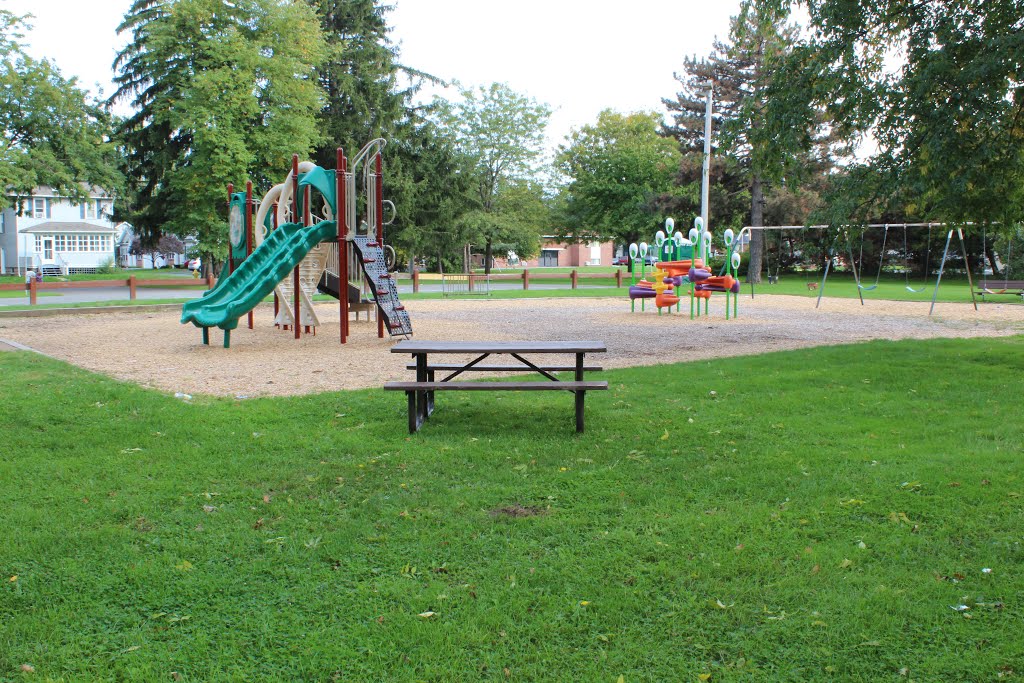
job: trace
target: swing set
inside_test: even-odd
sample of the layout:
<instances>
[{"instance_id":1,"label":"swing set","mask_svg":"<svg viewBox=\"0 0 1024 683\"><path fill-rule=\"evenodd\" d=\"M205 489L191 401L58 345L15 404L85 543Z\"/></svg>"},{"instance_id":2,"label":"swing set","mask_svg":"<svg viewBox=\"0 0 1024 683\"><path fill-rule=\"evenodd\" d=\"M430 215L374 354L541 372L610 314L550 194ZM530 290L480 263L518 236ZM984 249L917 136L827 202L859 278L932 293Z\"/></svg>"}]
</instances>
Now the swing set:
<instances>
[{"instance_id":1,"label":"swing set","mask_svg":"<svg viewBox=\"0 0 1024 683\"><path fill-rule=\"evenodd\" d=\"M1000 295L1009 293L1020 294L1024 299L1024 281L1016 281L1009 279L1012 266L1013 240L1016 236L1012 233L1007 233L1005 259L1003 263L1003 283L990 282L987 278L987 274L983 274L983 279L979 286L979 292L984 300L985 295ZM987 229L983 226L983 254L985 259L991 261L992 274L996 277L996 267L995 258L997 254L995 250L996 240L993 238L993 253L991 257L988 248Z\"/></svg>"},{"instance_id":2,"label":"swing set","mask_svg":"<svg viewBox=\"0 0 1024 683\"><path fill-rule=\"evenodd\" d=\"M824 255L824 269L818 292L815 308L819 309L829 273L838 254L837 247L845 242L845 251L848 255L861 304L865 305L863 292L879 288L881 274L885 266L886 245L889 241L888 234L890 230L903 229L903 269L906 291L917 294L925 292L928 288L927 278L930 273L930 260L933 227L940 230L947 225L942 223L904 223L900 224L871 224L861 227L860 259L855 258L850 226L838 229ZM908 233L908 228L927 228L927 240L924 275L926 279L918 289L912 286L910 278L910 255ZM954 233L958 237L960 244L974 308L978 310L977 301L962 227L949 228L933 291L928 315L932 315ZM871 229L883 229L878 266L873 284L866 284L861 278L863 266L866 232ZM828 230L832 227L825 225L803 226L748 226L743 228L737 237L737 243L743 244L753 230L770 231L797 230ZM989 290L986 282L981 283L983 288L980 293L999 294L1020 287L1024 297L1024 282L1011 282L1008 278L1008 268L1004 268L1005 286L1000 290ZM770 285L778 281L781 268L780 254L776 254L774 275L771 268L771 252L766 248L766 262ZM754 285L751 281L751 298L754 298ZM781 250L781 233L777 244ZM1009 248L1006 262L1009 263Z\"/></svg>"}]
</instances>

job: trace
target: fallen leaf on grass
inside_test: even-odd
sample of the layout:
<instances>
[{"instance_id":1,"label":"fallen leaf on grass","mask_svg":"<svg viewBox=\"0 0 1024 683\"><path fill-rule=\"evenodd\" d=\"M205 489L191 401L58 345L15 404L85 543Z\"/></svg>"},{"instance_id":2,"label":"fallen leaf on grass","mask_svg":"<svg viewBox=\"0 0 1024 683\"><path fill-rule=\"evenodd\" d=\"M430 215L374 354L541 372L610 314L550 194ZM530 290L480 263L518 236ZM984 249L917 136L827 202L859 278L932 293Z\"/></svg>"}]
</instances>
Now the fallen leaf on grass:
<instances>
[{"instance_id":1,"label":"fallen leaf on grass","mask_svg":"<svg viewBox=\"0 0 1024 683\"><path fill-rule=\"evenodd\" d=\"M704 682L708 681L712 678L710 673L700 673L702 674L698 674L698 680Z\"/></svg>"},{"instance_id":2,"label":"fallen leaf on grass","mask_svg":"<svg viewBox=\"0 0 1024 683\"><path fill-rule=\"evenodd\" d=\"M203 511L208 514L211 513L217 509L216 506L208 505L203 505Z\"/></svg>"},{"instance_id":3,"label":"fallen leaf on grass","mask_svg":"<svg viewBox=\"0 0 1024 683\"><path fill-rule=\"evenodd\" d=\"M840 563L839 567L842 568L847 568L852 567L853 563L850 559L845 559Z\"/></svg>"},{"instance_id":4,"label":"fallen leaf on grass","mask_svg":"<svg viewBox=\"0 0 1024 683\"><path fill-rule=\"evenodd\" d=\"M186 572L193 570L193 564L186 560L175 566L177 569Z\"/></svg>"},{"instance_id":5,"label":"fallen leaf on grass","mask_svg":"<svg viewBox=\"0 0 1024 683\"><path fill-rule=\"evenodd\" d=\"M34 673L35 669L32 665L28 664L23 664L19 667L21 671L27 673Z\"/></svg>"},{"instance_id":6,"label":"fallen leaf on grass","mask_svg":"<svg viewBox=\"0 0 1024 683\"><path fill-rule=\"evenodd\" d=\"M670 438L670 435L668 430L666 429L664 433L660 438L661 440L666 441Z\"/></svg>"},{"instance_id":7,"label":"fallen leaf on grass","mask_svg":"<svg viewBox=\"0 0 1024 683\"><path fill-rule=\"evenodd\" d=\"M714 606L720 609L725 610L733 607L736 603L731 603L728 605L724 604L720 599L716 599Z\"/></svg>"},{"instance_id":8,"label":"fallen leaf on grass","mask_svg":"<svg viewBox=\"0 0 1024 683\"><path fill-rule=\"evenodd\" d=\"M18 575L14 575L9 578L9 582L11 582L13 583L18 581Z\"/></svg>"},{"instance_id":9,"label":"fallen leaf on grass","mask_svg":"<svg viewBox=\"0 0 1024 683\"><path fill-rule=\"evenodd\" d=\"M419 617L426 619L433 617L436 613L432 611L427 611L422 613L418 614Z\"/></svg>"}]
</instances>

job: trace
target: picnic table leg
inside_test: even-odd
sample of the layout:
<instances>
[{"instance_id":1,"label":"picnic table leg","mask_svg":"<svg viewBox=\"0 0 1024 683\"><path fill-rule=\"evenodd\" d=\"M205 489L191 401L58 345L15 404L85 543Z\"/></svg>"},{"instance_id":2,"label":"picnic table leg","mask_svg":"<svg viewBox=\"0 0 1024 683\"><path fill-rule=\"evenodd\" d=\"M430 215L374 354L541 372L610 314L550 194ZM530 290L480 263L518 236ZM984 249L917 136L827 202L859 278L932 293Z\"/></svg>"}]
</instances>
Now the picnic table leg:
<instances>
[{"instance_id":1,"label":"picnic table leg","mask_svg":"<svg viewBox=\"0 0 1024 683\"><path fill-rule=\"evenodd\" d=\"M411 390L406 392L408 405L408 421L409 433L413 434L417 432L422 424L417 407L417 392Z\"/></svg>"},{"instance_id":2,"label":"picnic table leg","mask_svg":"<svg viewBox=\"0 0 1024 683\"><path fill-rule=\"evenodd\" d=\"M574 391L575 398L576 433L584 433L584 401L586 392L582 390Z\"/></svg>"},{"instance_id":3,"label":"picnic table leg","mask_svg":"<svg viewBox=\"0 0 1024 683\"><path fill-rule=\"evenodd\" d=\"M430 391L426 392L426 416L429 417L434 412L434 391ZM427 373L428 381L432 382L435 381L435 372L432 370L428 370Z\"/></svg>"},{"instance_id":4,"label":"picnic table leg","mask_svg":"<svg viewBox=\"0 0 1024 683\"><path fill-rule=\"evenodd\" d=\"M575 391L575 405L576 427L577 433L583 433L584 429L584 409L585 391ZM577 353L576 358L575 381L583 381L584 353Z\"/></svg>"},{"instance_id":5,"label":"picnic table leg","mask_svg":"<svg viewBox=\"0 0 1024 683\"><path fill-rule=\"evenodd\" d=\"M433 392L421 391L417 391L417 419L420 424L433 412ZM416 362L416 378L417 382L428 382L427 355L424 353L415 354Z\"/></svg>"}]
</instances>

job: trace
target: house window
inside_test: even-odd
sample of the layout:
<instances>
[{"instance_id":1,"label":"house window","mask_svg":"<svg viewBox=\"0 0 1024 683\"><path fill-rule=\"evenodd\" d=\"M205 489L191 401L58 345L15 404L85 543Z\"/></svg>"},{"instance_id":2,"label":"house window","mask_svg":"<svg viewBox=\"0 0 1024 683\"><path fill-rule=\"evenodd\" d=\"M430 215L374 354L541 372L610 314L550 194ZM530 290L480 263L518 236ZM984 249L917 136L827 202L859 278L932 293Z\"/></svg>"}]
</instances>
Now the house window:
<instances>
[{"instance_id":1,"label":"house window","mask_svg":"<svg viewBox=\"0 0 1024 683\"><path fill-rule=\"evenodd\" d=\"M36 235L35 238L35 250L38 254L42 249L42 239L40 235Z\"/></svg>"},{"instance_id":2,"label":"house window","mask_svg":"<svg viewBox=\"0 0 1024 683\"><path fill-rule=\"evenodd\" d=\"M34 198L33 201L32 218L45 218L46 200L42 198Z\"/></svg>"},{"instance_id":3,"label":"house window","mask_svg":"<svg viewBox=\"0 0 1024 683\"><path fill-rule=\"evenodd\" d=\"M67 235L55 235L54 240L55 241L54 248L59 252L63 252L67 251Z\"/></svg>"},{"instance_id":4,"label":"house window","mask_svg":"<svg viewBox=\"0 0 1024 683\"><path fill-rule=\"evenodd\" d=\"M97 203L93 200L89 199L85 204L85 219L97 219Z\"/></svg>"},{"instance_id":5,"label":"house window","mask_svg":"<svg viewBox=\"0 0 1024 683\"><path fill-rule=\"evenodd\" d=\"M110 236L106 236L102 239L104 240L103 245L103 251L108 252L112 251L112 239Z\"/></svg>"},{"instance_id":6,"label":"house window","mask_svg":"<svg viewBox=\"0 0 1024 683\"><path fill-rule=\"evenodd\" d=\"M108 218L112 213L112 202L108 200L106 201L98 201L99 209L99 218Z\"/></svg>"}]
</instances>

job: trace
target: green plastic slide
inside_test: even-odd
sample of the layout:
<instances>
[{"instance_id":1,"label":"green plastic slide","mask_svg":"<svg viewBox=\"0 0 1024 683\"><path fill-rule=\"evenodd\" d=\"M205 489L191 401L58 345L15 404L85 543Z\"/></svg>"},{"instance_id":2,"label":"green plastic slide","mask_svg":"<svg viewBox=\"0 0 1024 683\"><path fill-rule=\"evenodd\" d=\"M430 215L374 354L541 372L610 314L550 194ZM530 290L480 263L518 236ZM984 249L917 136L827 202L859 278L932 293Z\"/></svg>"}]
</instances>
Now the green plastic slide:
<instances>
[{"instance_id":1,"label":"green plastic slide","mask_svg":"<svg viewBox=\"0 0 1024 683\"><path fill-rule=\"evenodd\" d=\"M268 235L264 242L223 281L201 298L184 304L181 321L203 328L218 327L226 331L238 327L238 320L262 301L301 261L310 250L318 244L337 235L336 221L325 221L311 227L290 223L282 225Z\"/></svg>"}]
</instances>

